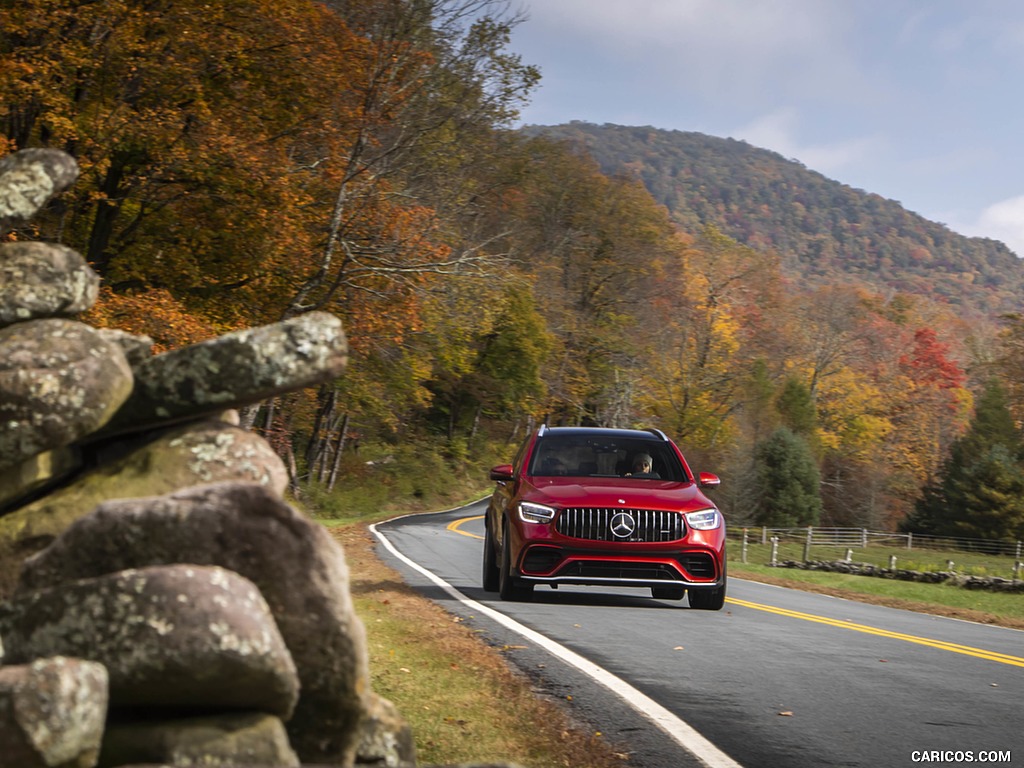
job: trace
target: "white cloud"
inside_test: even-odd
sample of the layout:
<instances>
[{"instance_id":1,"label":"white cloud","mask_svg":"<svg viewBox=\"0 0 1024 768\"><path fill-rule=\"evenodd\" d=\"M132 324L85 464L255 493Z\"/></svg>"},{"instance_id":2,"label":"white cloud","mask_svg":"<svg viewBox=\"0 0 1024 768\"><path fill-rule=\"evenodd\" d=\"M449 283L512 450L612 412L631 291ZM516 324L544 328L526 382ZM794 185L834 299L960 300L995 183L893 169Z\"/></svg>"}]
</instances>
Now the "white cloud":
<instances>
[{"instance_id":1,"label":"white cloud","mask_svg":"<svg viewBox=\"0 0 1024 768\"><path fill-rule=\"evenodd\" d=\"M772 150L788 158L797 160L810 169L828 175L869 159L878 152L882 144L881 140L875 137L865 137L843 140L826 144L804 144L799 141L800 115L795 108L785 107L763 115L747 125L733 131L733 136L755 146Z\"/></svg>"},{"instance_id":2,"label":"white cloud","mask_svg":"<svg viewBox=\"0 0 1024 768\"><path fill-rule=\"evenodd\" d=\"M1019 256L1024 256L1024 194L995 203L984 210L979 217L976 225L972 228L978 236L982 236L1000 240Z\"/></svg>"}]
</instances>

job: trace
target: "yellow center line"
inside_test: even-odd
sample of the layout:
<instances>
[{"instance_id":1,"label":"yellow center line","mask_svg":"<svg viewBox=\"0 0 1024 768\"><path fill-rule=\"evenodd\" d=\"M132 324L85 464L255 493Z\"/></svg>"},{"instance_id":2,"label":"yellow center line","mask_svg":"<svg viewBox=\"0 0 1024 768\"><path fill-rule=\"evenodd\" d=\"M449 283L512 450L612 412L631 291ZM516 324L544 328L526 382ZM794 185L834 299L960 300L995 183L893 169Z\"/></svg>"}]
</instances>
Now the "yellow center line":
<instances>
[{"instance_id":1,"label":"yellow center line","mask_svg":"<svg viewBox=\"0 0 1024 768\"><path fill-rule=\"evenodd\" d=\"M727 597L725 602L735 605L835 627L926 646L951 652L1020 667L1024 667L1024 657L1020 657L948 642L901 633L848 621L830 618ZM482 539L480 535L461 530L461 526L472 521L483 519L484 514L452 521L447 527L448 530L471 538Z\"/></svg>"},{"instance_id":2,"label":"yellow center line","mask_svg":"<svg viewBox=\"0 0 1024 768\"><path fill-rule=\"evenodd\" d=\"M726 602L731 604L785 616L878 636L891 638L961 654L1024 668L1024 658L949 642L900 633L843 620L834 619L746 601L727 597Z\"/></svg>"},{"instance_id":3,"label":"yellow center line","mask_svg":"<svg viewBox=\"0 0 1024 768\"><path fill-rule=\"evenodd\" d=\"M479 516L468 517L453 521L447 526L447 530L469 537L478 539L482 539L485 537L469 532L460 530L461 525L468 522L476 520L483 519L484 515L477 515Z\"/></svg>"}]
</instances>

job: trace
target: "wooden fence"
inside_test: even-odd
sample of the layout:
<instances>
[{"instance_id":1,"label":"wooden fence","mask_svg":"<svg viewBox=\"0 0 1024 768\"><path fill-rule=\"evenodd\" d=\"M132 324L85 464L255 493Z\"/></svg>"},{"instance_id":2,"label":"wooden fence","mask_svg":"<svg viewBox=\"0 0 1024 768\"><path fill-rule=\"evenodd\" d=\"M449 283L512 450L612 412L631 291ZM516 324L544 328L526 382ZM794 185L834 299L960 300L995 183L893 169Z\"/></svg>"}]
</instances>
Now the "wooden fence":
<instances>
[{"instance_id":1,"label":"wooden fence","mask_svg":"<svg viewBox=\"0 0 1024 768\"><path fill-rule=\"evenodd\" d=\"M975 575L997 575L1018 579L1024 571L1021 541L941 537L870 530L865 528L810 527L778 528L759 527L730 529L729 536L740 548L738 560L772 565L785 560L824 560L869 563L894 569L898 567L919 570L952 571Z\"/></svg>"}]
</instances>

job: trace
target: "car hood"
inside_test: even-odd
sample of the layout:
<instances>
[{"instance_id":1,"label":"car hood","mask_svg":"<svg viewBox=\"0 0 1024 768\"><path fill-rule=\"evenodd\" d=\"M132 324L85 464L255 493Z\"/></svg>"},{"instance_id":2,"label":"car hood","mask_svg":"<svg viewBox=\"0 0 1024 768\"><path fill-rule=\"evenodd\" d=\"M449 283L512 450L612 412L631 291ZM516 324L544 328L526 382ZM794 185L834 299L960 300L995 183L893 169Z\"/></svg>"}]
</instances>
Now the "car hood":
<instances>
[{"instance_id":1,"label":"car hood","mask_svg":"<svg viewBox=\"0 0 1024 768\"><path fill-rule=\"evenodd\" d=\"M643 480L626 481L620 478L587 478L584 484L580 478L546 478L535 478L528 493L523 496L532 502L553 504L562 507L582 506L669 509L696 509L714 505L702 494L696 484L669 481Z\"/></svg>"}]
</instances>

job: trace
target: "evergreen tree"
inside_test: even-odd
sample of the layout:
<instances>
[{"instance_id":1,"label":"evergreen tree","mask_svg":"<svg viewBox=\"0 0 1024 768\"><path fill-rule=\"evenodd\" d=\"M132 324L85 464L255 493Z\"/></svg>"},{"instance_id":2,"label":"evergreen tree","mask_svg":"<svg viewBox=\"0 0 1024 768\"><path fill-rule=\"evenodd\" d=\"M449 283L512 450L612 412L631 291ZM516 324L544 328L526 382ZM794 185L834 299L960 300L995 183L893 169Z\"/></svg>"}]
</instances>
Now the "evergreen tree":
<instances>
[{"instance_id":1,"label":"evergreen tree","mask_svg":"<svg viewBox=\"0 0 1024 768\"><path fill-rule=\"evenodd\" d=\"M757 524L774 527L788 527L814 525L818 523L822 509L822 503L819 485L819 471L807 442L788 428L780 427L755 448L755 474L759 491L754 518Z\"/></svg>"},{"instance_id":2,"label":"evergreen tree","mask_svg":"<svg viewBox=\"0 0 1024 768\"><path fill-rule=\"evenodd\" d=\"M1004 388L997 380L990 380L978 398L975 413L967 432L954 443L938 477L923 488L914 513L901 527L912 532L946 536L993 539L1014 538L1024 535L1024 468L1020 465L1024 452L1024 441L1012 420Z\"/></svg>"},{"instance_id":3,"label":"evergreen tree","mask_svg":"<svg viewBox=\"0 0 1024 768\"><path fill-rule=\"evenodd\" d=\"M814 432L817 422L817 414L815 405L809 388L797 379L789 378L785 383L776 403L776 407L784 425L797 435L809 438Z\"/></svg>"}]
</instances>

